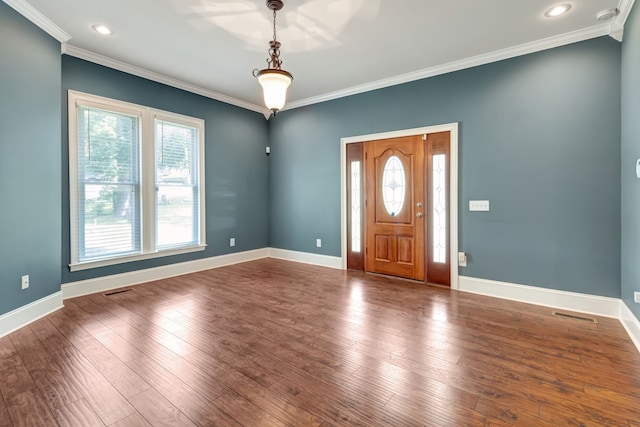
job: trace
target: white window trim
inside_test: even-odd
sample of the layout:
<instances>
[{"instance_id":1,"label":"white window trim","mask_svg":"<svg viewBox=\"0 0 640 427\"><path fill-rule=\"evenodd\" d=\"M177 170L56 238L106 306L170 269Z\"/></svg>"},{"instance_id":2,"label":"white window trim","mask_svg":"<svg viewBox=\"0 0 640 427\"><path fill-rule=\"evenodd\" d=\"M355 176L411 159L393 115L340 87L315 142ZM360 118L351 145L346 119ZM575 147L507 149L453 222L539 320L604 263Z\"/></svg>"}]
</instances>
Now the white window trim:
<instances>
[{"instance_id":1,"label":"white window trim","mask_svg":"<svg viewBox=\"0 0 640 427\"><path fill-rule=\"evenodd\" d=\"M203 251L206 247L205 176L205 165L204 120L139 105L70 90L68 95L69 157L70 215L71 258L70 271L76 271L192 252ZM140 180L141 190L142 252L137 254L111 257L80 262L77 230L74 224L78 223L78 163L77 152L78 148L77 105L86 106L133 115L140 117L141 147L141 173ZM195 245L178 247L161 250L155 250L155 160L154 141L155 119L163 120L199 128L199 217L199 242Z\"/></svg>"}]
</instances>

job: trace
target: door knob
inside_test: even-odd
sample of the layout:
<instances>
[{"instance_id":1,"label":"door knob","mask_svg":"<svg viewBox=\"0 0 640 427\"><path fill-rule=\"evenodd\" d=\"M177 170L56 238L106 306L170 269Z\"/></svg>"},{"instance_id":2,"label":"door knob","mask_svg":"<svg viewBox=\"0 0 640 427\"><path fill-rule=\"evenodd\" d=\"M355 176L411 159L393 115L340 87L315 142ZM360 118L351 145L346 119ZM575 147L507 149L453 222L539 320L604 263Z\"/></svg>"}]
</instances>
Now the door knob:
<instances>
[{"instance_id":1,"label":"door knob","mask_svg":"<svg viewBox=\"0 0 640 427\"><path fill-rule=\"evenodd\" d=\"M418 212L417 214L416 212L416 217L421 218L423 217L423 213L422 212Z\"/></svg>"},{"instance_id":2,"label":"door knob","mask_svg":"<svg viewBox=\"0 0 640 427\"><path fill-rule=\"evenodd\" d=\"M421 202L419 202L415 205L419 208L423 207L423 203Z\"/></svg>"}]
</instances>

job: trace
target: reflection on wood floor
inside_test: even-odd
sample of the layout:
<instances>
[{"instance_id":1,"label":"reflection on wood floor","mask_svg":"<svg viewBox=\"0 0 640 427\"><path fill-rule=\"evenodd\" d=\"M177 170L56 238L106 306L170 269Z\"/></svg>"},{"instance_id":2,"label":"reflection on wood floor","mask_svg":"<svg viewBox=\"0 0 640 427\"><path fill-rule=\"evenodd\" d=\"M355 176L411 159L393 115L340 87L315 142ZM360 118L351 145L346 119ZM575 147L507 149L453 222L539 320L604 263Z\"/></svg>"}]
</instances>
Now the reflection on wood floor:
<instances>
[{"instance_id":1,"label":"reflection on wood floor","mask_svg":"<svg viewBox=\"0 0 640 427\"><path fill-rule=\"evenodd\" d=\"M97 294L64 301L66 307L0 340L0 426L216 426L326 426L371 425L376 426L577 425L640 426L640 356L617 319L598 318L595 324L576 319L553 317L552 309L457 292L382 276L342 271L272 259L265 259L140 285L110 296Z\"/></svg>"}]
</instances>

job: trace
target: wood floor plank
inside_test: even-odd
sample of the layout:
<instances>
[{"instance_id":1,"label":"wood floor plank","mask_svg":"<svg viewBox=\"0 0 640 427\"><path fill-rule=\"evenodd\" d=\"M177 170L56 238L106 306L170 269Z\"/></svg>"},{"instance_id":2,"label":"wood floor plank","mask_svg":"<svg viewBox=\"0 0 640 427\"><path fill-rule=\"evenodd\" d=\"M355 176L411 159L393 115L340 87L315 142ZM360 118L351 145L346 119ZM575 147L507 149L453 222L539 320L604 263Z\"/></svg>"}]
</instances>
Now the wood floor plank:
<instances>
[{"instance_id":1,"label":"wood floor plank","mask_svg":"<svg viewBox=\"0 0 640 427\"><path fill-rule=\"evenodd\" d=\"M272 393L270 389L263 386L242 373L232 368L224 370L221 376L216 377L229 388L253 403L261 409L277 418L287 425L298 426L318 427L323 421L307 411L292 404L285 398L278 394Z\"/></svg>"},{"instance_id":2,"label":"wood floor plank","mask_svg":"<svg viewBox=\"0 0 640 427\"><path fill-rule=\"evenodd\" d=\"M390 363L381 362L379 366L373 367L363 367L352 375L367 383L372 390L387 390L398 396L420 403L426 400L432 405L438 405L444 408L458 407L469 409L475 408L479 397L478 395L420 375L414 372L405 370Z\"/></svg>"},{"instance_id":3,"label":"wood floor plank","mask_svg":"<svg viewBox=\"0 0 640 427\"><path fill-rule=\"evenodd\" d=\"M230 416L241 425L252 425L256 420L260 420L260 425L266 426L282 426L283 422L273 416L244 397L232 390L214 400L215 405ZM293 423L288 425L294 426Z\"/></svg>"},{"instance_id":4,"label":"wood floor plank","mask_svg":"<svg viewBox=\"0 0 640 427\"><path fill-rule=\"evenodd\" d=\"M9 338L25 366L30 370L50 368L55 367L55 362L51 355L46 350L40 341L29 327L25 327L9 335Z\"/></svg>"},{"instance_id":5,"label":"wood floor plank","mask_svg":"<svg viewBox=\"0 0 640 427\"><path fill-rule=\"evenodd\" d=\"M179 377L165 368L159 365L151 358L146 355L138 360L127 362L134 369L158 392L169 402L187 416L198 425L213 425L217 424L236 425L235 421L214 404L215 399L228 391L216 378L203 376L193 382L189 380L189 375L184 372L193 368L183 363L176 367L174 371Z\"/></svg>"},{"instance_id":6,"label":"wood floor plank","mask_svg":"<svg viewBox=\"0 0 640 427\"><path fill-rule=\"evenodd\" d=\"M60 427L76 427L80 426L85 427L104 427L105 425L84 398L61 407L56 410L56 417Z\"/></svg>"},{"instance_id":7,"label":"wood floor plank","mask_svg":"<svg viewBox=\"0 0 640 427\"><path fill-rule=\"evenodd\" d=\"M141 415L154 427L169 426L197 426L191 420L154 389L150 389L130 398L131 402Z\"/></svg>"},{"instance_id":8,"label":"wood floor plank","mask_svg":"<svg viewBox=\"0 0 640 427\"><path fill-rule=\"evenodd\" d=\"M65 301L65 307L0 340L0 427L19 425L26 422L54 425L113 425L118 427L172 425L408 426L439 425L527 426L598 425L636 427L640 422L640 356L618 320L596 317L597 323L554 317L550 308L459 292L384 276L332 269L272 259L264 259L132 286L128 291L112 295L94 294ZM24 409L28 405L36 409L32 415Z\"/></svg>"},{"instance_id":9,"label":"wood floor plank","mask_svg":"<svg viewBox=\"0 0 640 427\"><path fill-rule=\"evenodd\" d=\"M550 406L543 403L540 408L540 418L548 422L551 422L557 425L565 425L588 426L592 425L599 426L624 427L628 426L628 420L617 417L611 418L598 413L592 413L589 408L583 408L579 406L571 408Z\"/></svg>"},{"instance_id":10,"label":"wood floor plank","mask_svg":"<svg viewBox=\"0 0 640 427\"><path fill-rule=\"evenodd\" d=\"M604 405L608 406L612 403L618 407L628 408L633 414L629 414L629 418L640 421L640 376L636 388L636 389L625 393L621 393L616 389L611 389L591 384L584 384L584 391L586 395L593 396L597 396L600 402Z\"/></svg>"},{"instance_id":11,"label":"wood floor plank","mask_svg":"<svg viewBox=\"0 0 640 427\"><path fill-rule=\"evenodd\" d=\"M0 338L0 360L4 359L14 354L15 354L16 351L8 335Z\"/></svg>"},{"instance_id":12,"label":"wood floor plank","mask_svg":"<svg viewBox=\"0 0 640 427\"><path fill-rule=\"evenodd\" d=\"M8 351L9 348L8 345L4 354L4 357L0 358L0 372L7 371L9 372L17 368L23 364L8 336L7 335L6 339L10 346L11 351Z\"/></svg>"},{"instance_id":13,"label":"wood floor plank","mask_svg":"<svg viewBox=\"0 0 640 427\"><path fill-rule=\"evenodd\" d=\"M45 317L38 320L30 324L29 327L47 349L50 352L60 351L74 346L72 342L70 341L56 329L49 318Z\"/></svg>"},{"instance_id":14,"label":"wood floor plank","mask_svg":"<svg viewBox=\"0 0 640 427\"><path fill-rule=\"evenodd\" d=\"M299 387L290 379L285 378L279 383L275 383L269 389L274 393L281 396L294 405L319 418L327 420L337 425L362 426L369 426L373 425L388 426L392 425L381 420L377 423L374 422L370 414L361 414L359 410L354 410L349 402L344 402L338 397L335 398L329 394L308 391L303 388Z\"/></svg>"},{"instance_id":15,"label":"wood floor plank","mask_svg":"<svg viewBox=\"0 0 640 427\"><path fill-rule=\"evenodd\" d=\"M42 397L37 388L34 388L14 394L9 397L5 396L5 400L14 426L45 427L49 427L57 425L56 420L50 409Z\"/></svg>"},{"instance_id":16,"label":"wood floor plank","mask_svg":"<svg viewBox=\"0 0 640 427\"><path fill-rule=\"evenodd\" d=\"M582 405L590 414L599 414L598 417L615 419L619 417L623 418L630 417L640 417L640 406L636 404L630 405L626 404L634 399L633 397L617 396L617 400L600 397L604 395L616 396L615 392L607 393L607 389L593 390L586 394L583 383L571 385L569 381L553 380L545 376L540 377L538 372L518 371L516 366L503 370L493 370L494 374L502 379L516 380L524 386L529 385L522 393L531 401L547 404L554 401L562 402L555 406ZM482 362L472 361L468 365L480 371L489 371L493 366ZM602 408L601 411L595 408Z\"/></svg>"},{"instance_id":17,"label":"wood floor plank","mask_svg":"<svg viewBox=\"0 0 640 427\"><path fill-rule=\"evenodd\" d=\"M13 426L7 406L1 393L0 394L0 427L11 427Z\"/></svg>"},{"instance_id":18,"label":"wood floor plank","mask_svg":"<svg viewBox=\"0 0 640 427\"><path fill-rule=\"evenodd\" d=\"M9 367L8 367L0 371L0 393L4 396L5 400L10 398L18 394L37 388L36 384L17 353L5 359Z\"/></svg>"},{"instance_id":19,"label":"wood floor plank","mask_svg":"<svg viewBox=\"0 0 640 427\"><path fill-rule=\"evenodd\" d=\"M21 359L50 408L55 409L69 404L82 398L81 394L77 388L65 378L60 367L28 326L10 335L12 341Z\"/></svg>"},{"instance_id":20,"label":"wood floor plank","mask_svg":"<svg viewBox=\"0 0 640 427\"><path fill-rule=\"evenodd\" d=\"M89 361L84 358L76 348L64 348L53 353L56 360L62 368L65 375L81 392L85 399L106 425L108 425L129 415L135 412L127 400L91 365Z\"/></svg>"},{"instance_id":21,"label":"wood floor plank","mask_svg":"<svg viewBox=\"0 0 640 427\"><path fill-rule=\"evenodd\" d=\"M137 412L125 418L114 423L109 427L153 427Z\"/></svg>"},{"instance_id":22,"label":"wood floor plank","mask_svg":"<svg viewBox=\"0 0 640 427\"><path fill-rule=\"evenodd\" d=\"M81 355L92 364L95 369L106 379L125 397L136 395L148 389L149 385L124 363L104 346L89 334L82 337L82 345L76 347ZM52 320L53 325L63 325L60 323ZM66 318L66 324L72 323L72 320ZM77 326L74 330L78 330Z\"/></svg>"},{"instance_id":23,"label":"wood floor plank","mask_svg":"<svg viewBox=\"0 0 640 427\"><path fill-rule=\"evenodd\" d=\"M479 425L506 425L508 424L470 409L452 408L447 409L435 407L426 402L418 402L395 395L388 403L385 407L385 411L391 415L402 416L404 420L402 425L420 426L427 425L432 425L436 426L449 424L451 418L454 416L458 425L466 425L470 426Z\"/></svg>"}]
</instances>

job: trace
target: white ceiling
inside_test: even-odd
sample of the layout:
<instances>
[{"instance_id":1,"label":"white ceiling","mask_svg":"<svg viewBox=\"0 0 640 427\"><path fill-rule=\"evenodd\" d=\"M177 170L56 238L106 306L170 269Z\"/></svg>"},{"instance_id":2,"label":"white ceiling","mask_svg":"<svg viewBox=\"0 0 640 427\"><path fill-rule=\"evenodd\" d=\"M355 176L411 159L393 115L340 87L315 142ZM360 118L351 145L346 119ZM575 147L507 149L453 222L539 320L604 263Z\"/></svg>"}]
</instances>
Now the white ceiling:
<instances>
[{"instance_id":1,"label":"white ceiling","mask_svg":"<svg viewBox=\"0 0 640 427\"><path fill-rule=\"evenodd\" d=\"M623 26L634 0L407 0L284 0L286 6L278 13L277 22L283 68L295 75L289 91L287 108L295 107L455 70L608 34L620 40ZM3 0L62 42L65 53L258 111L263 111L260 87L251 74L253 68L266 68L268 41L272 38L271 15L263 0L27 0ZM543 13L556 3L572 3L570 12L560 17L546 18ZM616 7L622 11L615 20L603 23L596 20L598 11ZM107 24L116 34L104 37L92 30L92 24Z\"/></svg>"}]
</instances>

